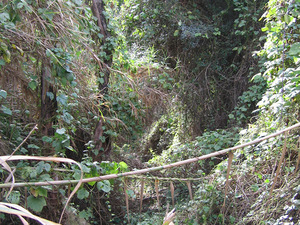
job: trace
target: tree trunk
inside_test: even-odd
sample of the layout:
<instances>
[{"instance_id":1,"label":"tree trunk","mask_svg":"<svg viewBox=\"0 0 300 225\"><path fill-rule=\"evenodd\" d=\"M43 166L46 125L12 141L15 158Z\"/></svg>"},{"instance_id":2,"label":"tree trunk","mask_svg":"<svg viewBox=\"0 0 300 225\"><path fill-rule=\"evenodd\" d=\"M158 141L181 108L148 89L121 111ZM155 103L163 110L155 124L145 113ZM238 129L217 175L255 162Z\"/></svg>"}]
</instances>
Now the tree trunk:
<instances>
[{"instance_id":1,"label":"tree trunk","mask_svg":"<svg viewBox=\"0 0 300 225\"><path fill-rule=\"evenodd\" d=\"M41 130L43 135L48 136L48 135L52 136L55 132L54 131L53 124L55 123L56 119L56 112L58 108L56 98L56 92L53 86L50 82L51 76L51 71L50 67L51 66L44 62L42 63L41 80L41 105L40 124Z\"/></svg>"},{"instance_id":2,"label":"tree trunk","mask_svg":"<svg viewBox=\"0 0 300 225\"><path fill-rule=\"evenodd\" d=\"M92 11L95 17L97 17L97 22L103 36L102 40L99 40L105 52L107 57L103 59L103 68L101 72L99 67L99 71L98 76L103 79L102 83L99 82L98 88L101 95L105 98L108 92L108 84L110 75L110 71L109 69L112 64L112 57L113 49L107 41L107 38L111 35L107 30L107 26L106 19L104 15L104 5L103 0L92 0ZM102 127L104 122L104 118L107 114L107 111L105 107L100 108L103 116L101 116L95 128L93 140L95 144L95 148L99 153L96 159L100 159L109 157L111 149L111 139L109 135L105 134ZM105 157L103 155L104 152Z\"/></svg>"}]
</instances>

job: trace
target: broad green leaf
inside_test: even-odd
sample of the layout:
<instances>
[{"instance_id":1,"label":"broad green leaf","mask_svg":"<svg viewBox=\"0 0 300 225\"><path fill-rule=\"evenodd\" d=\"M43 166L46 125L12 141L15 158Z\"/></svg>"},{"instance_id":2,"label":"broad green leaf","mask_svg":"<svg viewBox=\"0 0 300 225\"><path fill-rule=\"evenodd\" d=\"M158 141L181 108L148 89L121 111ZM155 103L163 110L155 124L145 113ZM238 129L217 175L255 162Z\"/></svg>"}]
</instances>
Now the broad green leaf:
<instances>
[{"instance_id":1,"label":"broad green leaf","mask_svg":"<svg viewBox=\"0 0 300 225\"><path fill-rule=\"evenodd\" d=\"M0 99L3 98L5 99L7 96L7 92L4 90L0 90Z\"/></svg>"},{"instance_id":2,"label":"broad green leaf","mask_svg":"<svg viewBox=\"0 0 300 225\"><path fill-rule=\"evenodd\" d=\"M241 20L238 26L239 27L243 27L246 23L246 21L245 20Z\"/></svg>"},{"instance_id":3,"label":"broad green leaf","mask_svg":"<svg viewBox=\"0 0 300 225\"><path fill-rule=\"evenodd\" d=\"M31 195L27 198L27 203L28 207L35 211L36 212L41 212L44 206L46 206L46 202L44 197L35 197Z\"/></svg>"},{"instance_id":4,"label":"broad green leaf","mask_svg":"<svg viewBox=\"0 0 300 225\"><path fill-rule=\"evenodd\" d=\"M300 53L300 42L295 42L297 43L292 44L288 53L289 55L293 55L298 56Z\"/></svg>"},{"instance_id":5,"label":"broad green leaf","mask_svg":"<svg viewBox=\"0 0 300 225\"><path fill-rule=\"evenodd\" d=\"M5 22L9 20L10 18L9 13L5 12L1 13L0 14L0 20L1 22Z\"/></svg>"},{"instance_id":6,"label":"broad green leaf","mask_svg":"<svg viewBox=\"0 0 300 225\"><path fill-rule=\"evenodd\" d=\"M61 83L65 86L67 85L67 81L66 77L62 77L61 79Z\"/></svg>"},{"instance_id":7,"label":"broad green leaf","mask_svg":"<svg viewBox=\"0 0 300 225\"><path fill-rule=\"evenodd\" d=\"M17 204L20 202L20 197L21 195L19 191L12 191L8 197L9 198L7 198L10 203Z\"/></svg>"},{"instance_id":8,"label":"broad green leaf","mask_svg":"<svg viewBox=\"0 0 300 225\"><path fill-rule=\"evenodd\" d=\"M82 169L84 173L90 173L91 169L87 166L83 164L81 164Z\"/></svg>"},{"instance_id":9,"label":"broad green leaf","mask_svg":"<svg viewBox=\"0 0 300 225\"><path fill-rule=\"evenodd\" d=\"M263 182L266 183L270 183L270 181L271 180L267 179Z\"/></svg>"},{"instance_id":10,"label":"broad green leaf","mask_svg":"<svg viewBox=\"0 0 300 225\"><path fill-rule=\"evenodd\" d=\"M121 171L126 171L128 169L128 165L124 162L122 160L119 164L119 166Z\"/></svg>"},{"instance_id":11,"label":"broad green leaf","mask_svg":"<svg viewBox=\"0 0 300 225\"><path fill-rule=\"evenodd\" d=\"M258 191L259 187L257 184L253 184L255 185L251 185L251 188L253 192L254 192Z\"/></svg>"},{"instance_id":12,"label":"broad green leaf","mask_svg":"<svg viewBox=\"0 0 300 225\"><path fill-rule=\"evenodd\" d=\"M49 163L45 163L44 166L45 171L48 172L51 170L51 165Z\"/></svg>"},{"instance_id":13,"label":"broad green leaf","mask_svg":"<svg viewBox=\"0 0 300 225\"><path fill-rule=\"evenodd\" d=\"M38 163L36 167L36 171L39 175L40 174L43 172L44 166L44 161L42 161Z\"/></svg>"},{"instance_id":14,"label":"broad green leaf","mask_svg":"<svg viewBox=\"0 0 300 225\"><path fill-rule=\"evenodd\" d=\"M71 73L69 70L66 74L66 77L69 82L73 81L75 78L73 72L72 74L72 70Z\"/></svg>"},{"instance_id":15,"label":"broad green leaf","mask_svg":"<svg viewBox=\"0 0 300 225\"><path fill-rule=\"evenodd\" d=\"M26 147L30 148L35 149L40 149L40 147L34 144L30 144Z\"/></svg>"},{"instance_id":16,"label":"broad green leaf","mask_svg":"<svg viewBox=\"0 0 300 225\"><path fill-rule=\"evenodd\" d=\"M89 173L85 174L85 178L97 177L100 176L99 173L98 173L96 168L94 167L91 168ZM96 182L97 181L92 181L94 182L88 182L89 185L94 186Z\"/></svg>"},{"instance_id":17,"label":"broad green leaf","mask_svg":"<svg viewBox=\"0 0 300 225\"><path fill-rule=\"evenodd\" d=\"M3 105L1 107L1 111L6 114L11 116L12 115L12 111L8 108Z\"/></svg>"},{"instance_id":18,"label":"broad green leaf","mask_svg":"<svg viewBox=\"0 0 300 225\"><path fill-rule=\"evenodd\" d=\"M40 174L45 170L47 172L49 172L51 169L51 165L48 163L44 163L46 162L42 161L38 163L36 167L36 170L38 174Z\"/></svg>"},{"instance_id":19,"label":"broad green leaf","mask_svg":"<svg viewBox=\"0 0 300 225\"><path fill-rule=\"evenodd\" d=\"M134 198L135 196L135 194L133 190L126 190L127 193L129 197Z\"/></svg>"},{"instance_id":20,"label":"broad green leaf","mask_svg":"<svg viewBox=\"0 0 300 225\"><path fill-rule=\"evenodd\" d=\"M64 112L62 116L62 118L66 123L70 124L73 119L74 119L72 115L67 112Z\"/></svg>"},{"instance_id":21,"label":"broad green leaf","mask_svg":"<svg viewBox=\"0 0 300 225\"><path fill-rule=\"evenodd\" d=\"M58 152L62 149L61 142L57 140L52 142L52 147L56 150L54 151Z\"/></svg>"},{"instance_id":22,"label":"broad green leaf","mask_svg":"<svg viewBox=\"0 0 300 225\"><path fill-rule=\"evenodd\" d=\"M100 191L106 192L107 193L111 191L111 189L110 182L107 180L102 180L104 181L97 182L97 189Z\"/></svg>"},{"instance_id":23,"label":"broad green leaf","mask_svg":"<svg viewBox=\"0 0 300 225\"><path fill-rule=\"evenodd\" d=\"M98 78L98 82L101 84L104 84L104 79L102 78Z\"/></svg>"},{"instance_id":24,"label":"broad green leaf","mask_svg":"<svg viewBox=\"0 0 300 225\"><path fill-rule=\"evenodd\" d=\"M53 142L52 141L52 138L47 136L43 136L42 139L42 141L49 143Z\"/></svg>"},{"instance_id":25,"label":"broad green leaf","mask_svg":"<svg viewBox=\"0 0 300 225\"><path fill-rule=\"evenodd\" d=\"M40 179L46 181L53 181L53 180L50 176L49 174L42 174L41 176L40 174ZM50 187L51 189L51 186L48 186L48 189Z\"/></svg>"},{"instance_id":26,"label":"broad green leaf","mask_svg":"<svg viewBox=\"0 0 300 225\"><path fill-rule=\"evenodd\" d=\"M30 81L28 84L29 88L33 89L31 90L36 90L37 86L37 82L34 80Z\"/></svg>"},{"instance_id":27,"label":"broad green leaf","mask_svg":"<svg viewBox=\"0 0 300 225\"><path fill-rule=\"evenodd\" d=\"M284 20L286 24L288 24L295 18L286 14L284 16Z\"/></svg>"},{"instance_id":28,"label":"broad green leaf","mask_svg":"<svg viewBox=\"0 0 300 225\"><path fill-rule=\"evenodd\" d=\"M46 189L42 187L38 187L37 186L36 191L38 195L39 196L43 197L47 197L47 193L48 193Z\"/></svg>"},{"instance_id":29,"label":"broad green leaf","mask_svg":"<svg viewBox=\"0 0 300 225\"><path fill-rule=\"evenodd\" d=\"M38 174L37 171L38 173L38 171L34 169L34 171L33 169L30 173L30 177L32 178L36 178Z\"/></svg>"},{"instance_id":30,"label":"broad green leaf","mask_svg":"<svg viewBox=\"0 0 300 225\"><path fill-rule=\"evenodd\" d=\"M46 96L50 98L52 101L54 98L54 94L51 92L46 92Z\"/></svg>"},{"instance_id":31,"label":"broad green leaf","mask_svg":"<svg viewBox=\"0 0 300 225\"><path fill-rule=\"evenodd\" d=\"M67 104L68 97L67 96L63 94L59 94L57 97L57 100L61 105L66 106Z\"/></svg>"},{"instance_id":32,"label":"broad green leaf","mask_svg":"<svg viewBox=\"0 0 300 225\"><path fill-rule=\"evenodd\" d=\"M59 135L65 134L66 130L65 128L60 128L62 129L58 129L57 128L56 133L61 134Z\"/></svg>"},{"instance_id":33,"label":"broad green leaf","mask_svg":"<svg viewBox=\"0 0 300 225\"><path fill-rule=\"evenodd\" d=\"M73 175L74 179L79 180L81 176L81 174L79 170L76 170L74 174Z\"/></svg>"},{"instance_id":34,"label":"broad green leaf","mask_svg":"<svg viewBox=\"0 0 300 225\"><path fill-rule=\"evenodd\" d=\"M17 9L19 9L23 8L24 4L21 2L20 1L17 5Z\"/></svg>"},{"instance_id":35,"label":"broad green leaf","mask_svg":"<svg viewBox=\"0 0 300 225\"><path fill-rule=\"evenodd\" d=\"M179 34L179 30L175 30L174 35L174 36L178 36Z\"/></svg>"},{"instance_id":36,"label":"broad green leaf","mask_svg":"<svg viewBox=\"0 0 300 225\"><path fill-rule=\"evenodd\" d=\"M88 197L89 195L89 193L86 189L82 188L83 189L79 189L77 193L78 200L79 199L83 199Z\"/></svg>"},{"instance_id":37,"label":"broad green leaf","mask_svg":"<svg viewBox=\"0 0 300 225\"><path fill-rule=\"evenodd\" d=\"M46 52L46 56L51 58L51 59L54 64L59 64L62 68L63 66L54 53L49 49L47 49Z\"/></svg>"},{"instance_id":38,"label":"broad green leaf","mask_svg":"<svg viewBox=\"0 0 300 225\"><path fill-rule=\"evenodd\" d=\"M76 87L77 86L77 82L73 81L71 81L71 85L72 87Z\"/></svg>"},{"instance_id":39,"label":"broad green leaf","mask_svg":"<svg viewBox=\"0 0 300 225\"><path fill-rule=\"evenodd\" d=\"M32 9L25 0L21 0L22 4L23 2L24 7L27 12L32 13Z\"/></svg>"}]
</instances>

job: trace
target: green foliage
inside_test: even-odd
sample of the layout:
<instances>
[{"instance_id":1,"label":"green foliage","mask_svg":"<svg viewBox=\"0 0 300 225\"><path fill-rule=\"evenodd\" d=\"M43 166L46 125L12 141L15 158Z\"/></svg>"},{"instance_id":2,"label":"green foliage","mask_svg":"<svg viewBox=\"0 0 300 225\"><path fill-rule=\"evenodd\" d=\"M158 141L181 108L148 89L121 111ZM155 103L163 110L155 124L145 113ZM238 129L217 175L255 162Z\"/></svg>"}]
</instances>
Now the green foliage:
<instances>
[{"instance_id":1,"label":"green foliage","mask_svg":"<svg viewBox=\"0 0 300 225\"><path fill-rule=\"evenodd\" d=\"M87 198L89 195L89 193L86 189L82 188L78 190L77 194L77 198L82 200L83 199Z\"/></svg>"},{"instance_id":2,"label":"green foliage","mask_svg":"<svg viewBox=\"0 0 300 225\"><path fill-rule=\"evenodd\" d=\"M21 193L18 191L12 191L8 197L8 202L15 204L19 204L20 202Z\"/></svg>"},{"instance_id":3,"label":"green foliage","mask_svg":"<svg viewBox=\"0 0 300 225\"><path fill-rule=\"evenodd\" d=\"M28 207L35 211L36 212L41 212L44 206L46 206L46 201L44 197L35 197L31 195L31 196L28 197L27 200Z\"/></svg>"},{"instance_id":4,"label":"green foliage","mask_svg":"<svg viewBox=\"0 0 300 225\"><path fill-rule=\"evenodd\" d=\"M4 105L2 104L1 105L1 110L4 115L5 117L5 115L8 116L12 116L12 111ZM1 104L7 97L7 92L4 90L0 90L0 102Z\"/></svg>"},{"instance_id":5,"label":"green foliage","mask_svg":"<svg viewBox=\"0 0 300 225\"><path fill-rule=\"evenodd\" d=\"M207 131L201 136L196 137L195 140L184 144L179 143L175 136L173 144L169 146L169 148L163 151L161 155L156 156L149 161L150 165L162 165L166 163L171 163L207 154L224 149L234 146L238 142L239 138L239 129L233 129L231 130L225 130ZM200 161L195 165L188 168L177 168L172 171L166 171L169 175L188 174L188 176L196 176L194 175L202 176L208 173L221 161L213 158L205 161Z\"/></svg>"},{"instance_id":6,"label":"green foliage","mask_svg":"<svg viewBox=\"0 0 300 225\"><path fill-rule=\"evenodd\" d=\"M48 141L52 140L52 146L58 155L59 152L60 153L64 153L67 148L71 148L70 145L70 136L66 133L66 129L64 128L60 128L62 129L57 129L53 138L44 138Z\"/></svg>"},{"instance_id":7,"label":"green foliage","mask_svg":"<svg viewBox=\"0 0 300 225\"><path fill-rule=\"evenodd\" d=\"M296 18L299 13L299 3L296 1L289 1L284 3L269 1L268 8L263 17L265 19L266 25L262 30L266 32L266 42L262 50L258 54L264 63L265 69L263 75L268 82L268 88L262 99L258 104L262 113L269 113L273 120L279 122L280 119L285 118L287 119L291 117L293 112L290 110L295 106L297 109L299 92L299 79L297 78L299 74L299 31L299 25L296 20Z\"/></svg>"},{"instance_id":8,"label":"green foliage","mask_svg":"<svg viewBox=\"0 0 300 225\"><path fill-rule=\"evenodd\" d=\"M223 218L221 214L214 209L218 206L222 204L222 192L217 189L216 183L210 184L204 179L202 183L196 186L196 190L194 200L184 203L181 207L187 213L183 214L179 213L179 220L186 224L194 224L192 223L201 224L212 224L216 223L221 224ZM226 224L235 224L228 221L226 221Z\"/></svg>"},{"instance_id":9,"label":"green foliage","mask_svg":"<svg viewBox=\"0 0 300 225\"><path fill-rule=\"evenodd\" d=\"M269 1L264 17L266 26L260 31L261 22L257 21L263 12L265 1L234 0L230 1L164 1L106 0L106 15L110 22L106 25L112 36L105 40L87 1L76 0L58 2L13 0L0 2L0 60L1 76L12 77L13 82L0 84L0 134L1 154L10 154L26 137L30 124L41 122L39 113L41 99L48 99L58 103L52 128L54 133L46 135L39 133L30 138L18 152L24 154L65 155L67 150L80 153L85 178L127 172L131 165L121 161L122 155L115 151L113 157L117 158L119 162L92 162L91 157L99 155L90 139L96 123L101 116L105 123L102 129L104 135L110 136L114 146L128 144L120 148L130 154L131 159L135 159L137 145L131 142L139 139L149 124L159 117L163 118L149 134L149 141L162 149L149 147L153 157L147 165L161 165L207 154L234 146L239 140L248 141L280 128L283 122L291 123L297 120L295 116L299 107L299 21L299 1ZM222 158L215 158L161 173L167 176L201 177L213 171L213 175L200 184L194 184L195 200L185 201L186 186L178 185L179 209L178 224L222 224L235 224L242 220L231 208L245 204L245 209L241 214L246 215L245 222L257 221L253 215L263 213L256 210L260 202L266 207L266 201L248 199L253 195L259 194L262 200L273 181L269 171L282 149L283 140L271 140L239 152L234 165L240 165L239 171L231 175L237 183L248 184L247 189L239 190L240 186L236 186L237 193L229 193L228 198L235 199L229 209L230 215L221 215L219 209L224 196L222 191L227 166L226 161L219 165ZM119 223L123 220L114 212L122 212L120 197L111 192L124 193L118 186L119 180L89 182L79 190L74 205L75 212L91 223L97 223L99 218L98 211L107 221ZM16 167L15 176L28 182L52 180L54 176L63 179L78 179L81 173L76 167L50 168L57 166L46 162L37 163L19 162ZM26 200L30 210L41 212L48 200L47 196L54 193L49 187L31 187L25 200L23 190L12 192L8 199L12 203L24 205ZM281 212L280 217L264 220L278 224L295 217L289 212L297 212L299 191L293 188L293 196L286 197L292 202ZM224 129L228 126L245 126L250 119L258 101L260 109L254 128L244 131L241 140L237 129ZM131 220L134 224L162 224L162 214L146 212L141 223L137 215ZM48 83L53 86L53 92L41 93L41 73L44 68L49 69ZM112 71L107 92L104 97L98 88L106 84L106 73L99 68L108 68ZM260 58L260 64L251 54L265 41L265 46L257 54ZM285 165L284 173L289 174L295 171L295 165ZM58 196L65 199L67 187L60 187ZM115 49L113 65L105 64L113 57L108 53ZM128 193L133 199L136 193L131 189ZM295 140L288 140L291 147L295 147ZM190 133L194 135L194 141L188 141ZM270 159L269 167L263 165ZM2 179L6 174L0 169ZM109 113L103 116L103 108ZM160 116L168 110L168 116ZM244 191L247 201L242 199ZM164 108L164 102L171 108ZM295 159L295 152L289 158ZM103 135L101 141L106 142Z\"/></svg>"},{"instance_id":10,"label":"green foliage","mask_svg":"<svg viewBox=\"0 0 300 225\"><path fill-rule=\"evenodd\" d=\"M193 127L194 135L199 135L206 129L226 128L228 115L237 105L238 98L243 92L247 91L249 79L257 72L256 61L251 55L253 50L257 50L261 33L259 29L261 25L257 20L262 13L265 1L242 1L223 1L199 3L190 1L186 4L176 1L144 1L140 2L134 1L127 1L121 8L121 18L123 22L119 30L126 36L130 50L134 54L139 48L143 51L145 45L149 48L153 47L158 53L156 58L166 62L168 66L177 69L176 79L168 82L166 78L161 79L161 75L153 78L152 84L157 81L161 83L166 88L175 92L182 104L188 122L200 125ZM245 103L239 103L244 106L250 104L238 117L244 117L242 122L249 119L249 115L262 94L264 85L257 84L256 90L249 89L248 95L255 90L256 92L249 103L250 96L244 96Z\"/></svg>"},{"instance_id":11,"label":"green foliage","mask_svg":"<svg viewBox=\"0 0 300 225\"><path fill-rule=\"evenodd\" d=\"M67 52L63 49L59 48L55 48L53 49L47 49L46 52L46 56L50 58L51 59L52 69L52 75L55 79L54 81L56 85L60 83L64 86L66 86L68 82L70 85L74 87L76 86L75 77L72 70L70 68L70 64L72 60L72 56Z\"/></svg>"},{"instance_id":12,"label":"green foliage","mask_svg":"<svg viewBox=\"0 0 300 225\"><path fill-rule=\"evenodd\" d=\"M111 186L109 181L105 180L103 181L97 182L97 189L100 191L104 191L102 192L109 193L111 190Z\"/></svg>"},{"instance_id":13,"label":"green foliage","mask_svg":"<svg viewBox=\"0 0 300 225\"><path fill-rule=\"evenodd\" d=\"M142 101L141 102L137 92L131 84L127 82L127 78L123 76L116 74L113 81L111 81L111 87L110 94L107 98L110 107L110 111L113 116L122 122L120 124L111 121L110 125L113 128L105 130L106 133L111 133L113 138L120 134L123 135L127 134L129 138L135 141L142 131L143 127L142 122L142 118L144 114ZM116 128L117 133L112 131Z\"/></svg>"},{"instance_id":14,"label":"green foliage","mask_svg":"<svg viewBox=\"0 0 300 225\"><path fill-rule=\"evenodd\" d=\"M156 225L163 224L163 219L164 215L163 213L159 214L160 213L153 213L149 212L147 213L143 213L142 215L142 219L139 219L140 215L136 214L137 213L132 213L132 217L131 220L132 224L143 225Z\"/></svg>"},{"instance_id":15,"label":"green foliage","mask_svg":"<svg viewBox=\"0 0 300 225\"><path fill-rule=\"evenodd\" d=\"M261 74L256 74L252 79L253 85L249 87L247 91L243 92L243 93L238 99L238 103L231 114L229 114L229 119L233 125L234 124L241 126L245 125L250 119L253 115L253 110L256 109L256 104L262 99L262 95L265 93L267 84L263 77L262 78Z\"/></svg>"}]
</instances>

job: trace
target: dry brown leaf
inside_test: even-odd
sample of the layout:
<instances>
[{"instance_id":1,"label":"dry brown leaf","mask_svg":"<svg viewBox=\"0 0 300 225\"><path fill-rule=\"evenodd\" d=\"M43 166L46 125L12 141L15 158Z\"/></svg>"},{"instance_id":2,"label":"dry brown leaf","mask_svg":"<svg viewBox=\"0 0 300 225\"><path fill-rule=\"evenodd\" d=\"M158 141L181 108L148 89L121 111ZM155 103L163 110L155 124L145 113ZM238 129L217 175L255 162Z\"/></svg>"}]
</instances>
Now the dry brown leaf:
<instances>
[{"instance_id":1,"label":"dry brown leaf","mask_svg":"<svg viewBox=\"0 0 300 225\"><path fill-rule=\"evenodd\" d=\"M45 219L37 216L33 214L27 210L20 206L15 204L0 202L0 212L18 216L24 225L26 225L29 223L22 217L25 217L33 219L40 222L41 224L48 225L59 225L59 224Z\"/></svg>"},{"instance_id":2,"label":"dry brown leaf","mask_svg":"<svg viewBox=\"0 0 300 225\"><path fill-rule=\"evenodd\" d=\"M10 189L7 194L5 198L6 198L6 201L8 197L12 191L14 187L15 179L13 173L13 172L10 167L6 162L7 161L3 160L0 156L0 165L10 173L9 177L11 177L12 182L11 183ZM7 182L10 180L8 179L10 178L5 179L8 180Z\"/></svg>"},{"instance_id":3,"label":"dry brown leaf","mask_svg":"<svg viewBox=\"0 0 300 225\"><path fill-rule=\"evenodd\" d=\"M163 221L163 225L172 225L172 224L174 225L174 223L172 222L175 218L176 214L175 210L176 210L175 208L168 213L168 206L167 209L166 215Z\"/></svg>"},{"instance_id":4,"label":"dry brown leaf","mask_svg":"<svg viewBox=\"0 0 300 225\"><path fill-rule=\"evenodd\" d=\"M187 186L189 191L190 200L193 200L192 192L191 183L190 181L186 181Z\"/></svg>"},{"instance_id":5,"label":"dry brown leaf","mask_svg":"<svg viewBox=\"0 0 300 225\"><path fill-rule=\"evenodd\" d=\"M171 180L170 184L170 188L172 200L172 204L174 208L175 201L174 196L174 189L175 191L173 183Z\"/></svg>"},{"instance_id":6,"label":"dry brown leaf","mask_svg":"<svg viewBox=\"0 0 300 225\"><path fill-rule=\"evenodd\" d=\"M159 181L157 178L155 181L155 189L157 197L158 207L160 207L159 196L159 189L158 184L159 186Z\"/></svg>"}]
</instances>

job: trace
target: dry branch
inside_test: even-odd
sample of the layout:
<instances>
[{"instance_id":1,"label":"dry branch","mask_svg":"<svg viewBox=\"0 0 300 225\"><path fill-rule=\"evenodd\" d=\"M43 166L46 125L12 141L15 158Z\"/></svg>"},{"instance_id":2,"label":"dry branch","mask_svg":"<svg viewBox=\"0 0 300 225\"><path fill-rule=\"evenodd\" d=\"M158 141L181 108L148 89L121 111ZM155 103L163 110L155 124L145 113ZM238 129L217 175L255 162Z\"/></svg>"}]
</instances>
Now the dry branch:
<instances>
[{"instance_id":1,"label":"dry branch","mask_svg":"<svg viewBox=\"0 0 300 225\"><path fill-rule=\"evenodd\" d=\"M172 205L174 208L175 202L174 196L175 190L172 180L170 183L170 188L172 200Z\"/></svg>"},{"instance_id":2,"label":"dry branch","mask_svg":"<svg viewBox=\"0 0 300 225\"><path fill-rule=\"evenodd\" d=\"M158 184L159 186L159 180L155 180L155 191L157 196L157 200L158 208L160 207L159 194L159 189Z\"/></svg>"},{"instance_id":3,"label":"dry branch","mask_svg":"<svg viewBox=\"0 0 300 225\"><path fill-rule=\"evenodd\" d=\"M131 176L142 174L150 172L157 171L164 169L167 169L195 162L217 156L226 154L230 151L234 151L251 145L259 143L263 141L280 135L283 133L294 129L300 127L300 122L294 125L277 132L250 142L233 147L222 150L205 155L185 160L170 164L162 166L155 167L138 170L117 174L112 174L96 177L82 179L82 183L95 182L105 180L114 179L122 177ZM60 181L49 181L41 182L15 183L13 187L34 186L41 186L58 185L62 185L78 183L78 180L62 180ZM8 188L13 184L8 183L6 184L0 184L0 188ZM19 157L24 157L23 155Z\"/></svg>"},{"instance_id":4,"label":"dry branch","mask_svg":"<svg viewBox=\"0 0 300 225\"><path fill-rule=\"evenodd\" d=\"M280 172L282 163L285 156L286 151L287 139L287 132L285 132L285 140L283 149L279 163L277 168L276 175L273 182L269 195L270 197L274 189L278 176Z\"/></svg>"},{"instance_id":5,"label":"dry branch","mask_svg":"<svg viewBox=\"0 0 300 225\"><path fill-rule=\"evenodd\" d=\"M141 182L140 198L140 215L142 211L143 198L144 186L145 181L143 179Z\"/></svg>"},{"instance_id":6,"label":"dry branch","mask_svg":"<svg viewBox=\"0 0 300 225\"><path fill-rule=\"evenodd\" d=\"M126 208L127 214L128 224L130 224L129 209L129 197L127 191L127 180L125 177L124 182L124 192L125 196Z\"/></svg>"},{"instance_id":7,"label":"dry branch","mask_svg":"<svg viewBox=\"0 0 300 225\"><path fill-rule=\"evenodd\" d=\"M225 214L225 209L226 199L229 183L229 178L231 167L231 166L233 159L234 155L233 152L230 151L229 154L228 165L226 178L225 191L224 196L224 200L222 208L223 214Z\"/></svg>"}]
</instances>

